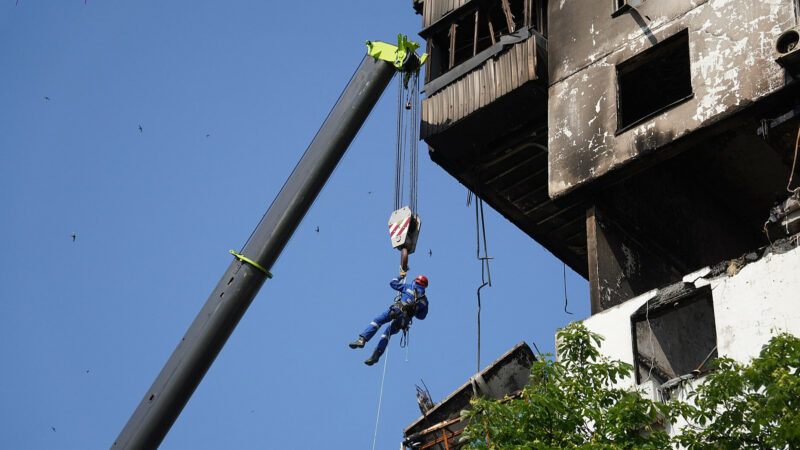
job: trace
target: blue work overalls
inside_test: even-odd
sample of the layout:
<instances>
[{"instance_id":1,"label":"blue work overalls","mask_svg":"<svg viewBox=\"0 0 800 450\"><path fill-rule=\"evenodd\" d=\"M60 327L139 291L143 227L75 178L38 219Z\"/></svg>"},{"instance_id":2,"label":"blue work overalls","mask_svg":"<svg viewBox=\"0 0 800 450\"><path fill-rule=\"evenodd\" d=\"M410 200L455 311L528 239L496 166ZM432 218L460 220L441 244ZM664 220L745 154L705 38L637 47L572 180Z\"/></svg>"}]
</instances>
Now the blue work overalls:
<instances>
[{"instance_id":1,"label":"blue work overalls","mask_svg":"<svg viewBox=\"0 0 800 450\"><path fill-rule=\"evenodd\" d=\"M382 354L388 344L390 336L397 333L408 325L411 319L405 316L397 306L392 305L384 312L376 317L365 329L360 335L367 341L371 339L381 326L391 321L390 325L386 327L376 347ZM428 301L425 295L425 288L415 283L402 283L403 277L399 276L391 280L390 285L392 288L400 292L400 301L404 303L412 302L416 299L419 299L415 310L414 317L422 320L427 316L428 308Z\"/></svg>"}]
</instances>

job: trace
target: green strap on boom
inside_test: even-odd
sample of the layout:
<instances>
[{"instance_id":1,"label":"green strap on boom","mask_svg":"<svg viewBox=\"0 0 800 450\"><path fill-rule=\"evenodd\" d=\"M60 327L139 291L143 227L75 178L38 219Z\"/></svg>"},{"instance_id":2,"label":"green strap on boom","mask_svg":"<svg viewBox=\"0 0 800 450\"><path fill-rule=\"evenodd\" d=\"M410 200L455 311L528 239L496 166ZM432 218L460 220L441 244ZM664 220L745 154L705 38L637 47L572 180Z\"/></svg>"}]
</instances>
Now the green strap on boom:
<instances>
[{"instance_id":1,"label":"green strap on boom","mask_svg":"<svg viewBox=\"0 0 800 450\"><path fill-rule=\"evenodd\" d=\"M366 41L368 55L392 63L398 71L402 72L411 71L416 71L428 60L428 54L424 53L419 59L419 66L408 68L405 65L409 58L409 54L413 54L420 46L418 43L408 40L406 35L398 34L398 45L394 45L379 41Z\"/></svg>"},{"instance_id":2,"label":"green strap on boom","mask_svg":"<svg viewBox=\"0 0 800 450\"><path fill-rule=\"evenodd\" d=\"M235 251L231 249L229 252L242 262L245 262L260 270L266 274L267 278L271 279L273 277L271 273L263 267L254 261Z\"/></svg>"}]
</instances>

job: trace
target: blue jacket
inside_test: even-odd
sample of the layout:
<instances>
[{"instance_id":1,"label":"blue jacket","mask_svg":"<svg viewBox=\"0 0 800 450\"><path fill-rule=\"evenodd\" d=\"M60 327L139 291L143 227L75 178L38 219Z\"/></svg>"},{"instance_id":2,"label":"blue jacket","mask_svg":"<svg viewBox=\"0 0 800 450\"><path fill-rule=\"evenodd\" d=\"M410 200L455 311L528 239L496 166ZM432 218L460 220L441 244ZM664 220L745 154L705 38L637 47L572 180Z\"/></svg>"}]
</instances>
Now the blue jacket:
<instances>
[{"instance_id":1,"label":"blue jacket","mask_svg":"<svg viewBox=\"0 0 800 450\"><path fill-rule=\"evenodd\" d=\"M401 293L400 301L406 303L414 301L416 298L418 300L414 316L418 319L422 320L427 316L428 310L428 301L425 295L425 288L415 283L402 283L403 278L398 276L390 281L390 286Z\"/></svg>"}]
</instances>

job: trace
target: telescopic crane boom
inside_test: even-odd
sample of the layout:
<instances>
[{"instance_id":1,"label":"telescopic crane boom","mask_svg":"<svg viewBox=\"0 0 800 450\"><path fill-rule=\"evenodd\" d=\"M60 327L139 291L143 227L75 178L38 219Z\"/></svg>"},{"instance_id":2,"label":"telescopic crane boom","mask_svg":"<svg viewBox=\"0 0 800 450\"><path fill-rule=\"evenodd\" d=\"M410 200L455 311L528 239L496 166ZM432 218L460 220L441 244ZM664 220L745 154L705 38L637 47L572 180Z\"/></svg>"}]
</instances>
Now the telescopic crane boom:
<instances>
[{"instance_id":1,"label":"telescopic crane boom","mask_svg":"<svg viewBox=\"0 0 800 450\"><path fill-rule=\"evenodd\" d=\"M381 42L367 42L368 52L304 154L240 253L231 251L235 257L197 316L113 444L111 449L153 449L159 446L266 279L271 277L269 271L315 199L396 72L414 73L424 63L427 55L418 56L413 52L420 46L399 35L397 46Z\"/></svg>"}]
</instances>

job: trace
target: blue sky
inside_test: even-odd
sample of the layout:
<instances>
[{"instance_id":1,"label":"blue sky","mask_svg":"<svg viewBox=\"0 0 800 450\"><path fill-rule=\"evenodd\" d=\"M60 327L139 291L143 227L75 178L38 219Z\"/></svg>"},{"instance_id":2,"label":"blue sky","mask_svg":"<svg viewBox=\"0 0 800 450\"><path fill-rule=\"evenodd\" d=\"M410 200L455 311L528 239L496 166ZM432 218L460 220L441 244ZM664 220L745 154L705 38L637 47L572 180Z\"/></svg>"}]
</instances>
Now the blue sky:
<instances>
[{"instance_id":1,"label":"blue sky","mask_svg":"<svg viewBox=\"0 0 800 450\"><path fill-rule=\"evenodd\" d=\"M7 0L0 7L0 232L2 236L0 314L0 442L8 449L80 449L109 448L231 261L228 249L241 249L362 59L365 39L392 41L399 31L415 38L421 22L408 1L375 2L153 1ZM370 368L362 364L375 342L356 352L346 346L394 298L387 282L397 273L398 253L390 247L386 227L393 200L395 85L391 85L272 270L276 277L266 283L161 446L165 449L274 448L372 448L383 362ZM480 282L480 266L475 257L474 209L465 207L467 190L429 160L424 143L420 145L419 209L423 223L417 254L411 256L411 273L429 276L430 315L413 326L407 353L391 340L376 448L399 448L403 428L419 417L414 386L422 377L438 402L465 382L476 370L476 289ZM481 366L487 365L520 341L535 342L542 351L552 351L555 328L589 315L588 287L584 279L567 269L571 316L564 313L562 263L494 211L487 208L487 233L494 286L483 290Z\"/></svg>"}]
</instances>

